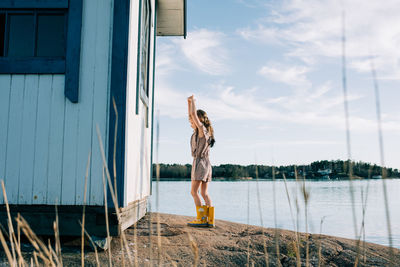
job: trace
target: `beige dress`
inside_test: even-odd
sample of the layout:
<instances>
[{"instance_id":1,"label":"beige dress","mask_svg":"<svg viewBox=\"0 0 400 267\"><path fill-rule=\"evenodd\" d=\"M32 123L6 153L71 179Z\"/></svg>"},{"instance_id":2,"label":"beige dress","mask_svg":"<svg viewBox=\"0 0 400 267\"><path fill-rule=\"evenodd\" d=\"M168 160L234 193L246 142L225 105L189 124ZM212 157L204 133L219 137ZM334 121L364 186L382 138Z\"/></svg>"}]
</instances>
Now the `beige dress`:
<instances>
[{"instance_id":1,"label":"beige dress","mask_svg":"<svg viewBox=\"0 0 400 267\"><path fill-rule=\"evenodd\" d=\"M211 164L209 160L210 140L210 136L205 126L201 126L204 134L201 138L195 130L191 138L191 150L193 158L193 162L191 174L191 180L197 180L205 182L211 181L212 171Z\"/></svg>"}]
</instances>

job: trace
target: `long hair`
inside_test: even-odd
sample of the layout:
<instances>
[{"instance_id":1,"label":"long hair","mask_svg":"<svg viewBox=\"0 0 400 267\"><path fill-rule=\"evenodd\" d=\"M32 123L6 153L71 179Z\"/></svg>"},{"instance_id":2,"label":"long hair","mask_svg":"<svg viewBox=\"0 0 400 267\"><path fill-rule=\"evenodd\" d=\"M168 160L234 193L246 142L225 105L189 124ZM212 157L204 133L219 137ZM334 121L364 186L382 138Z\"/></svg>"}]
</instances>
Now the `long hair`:
<instances>
[{"instance_id":1,"label":"long hair","mask_svg":"<svg viewBox=\"0 0 400 267\"><path fill-rule=\"evenodd\" d=\"M206 128L208 132L210 135L210 145L212 148L215 142L214 133L214 132L213 128L206 112L200 109L198 109L197 112L196 112L199 119L203 124Z\"/></svg>"}]
</instances>

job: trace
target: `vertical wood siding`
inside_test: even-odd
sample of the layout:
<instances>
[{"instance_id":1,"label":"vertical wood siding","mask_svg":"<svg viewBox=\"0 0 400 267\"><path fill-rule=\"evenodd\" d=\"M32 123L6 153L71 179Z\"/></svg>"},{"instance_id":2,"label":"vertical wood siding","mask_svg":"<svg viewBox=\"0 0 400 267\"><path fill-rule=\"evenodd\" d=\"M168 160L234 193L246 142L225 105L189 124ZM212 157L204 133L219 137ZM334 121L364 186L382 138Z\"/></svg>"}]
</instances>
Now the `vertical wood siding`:
<instances>
[{"instance_id":1,"label":"vertical wood siding","mask_svg":"<svg viewBox=\"0 0 400 267\"><path fill-rule=\"evenodd\" d=\"M64 97L64 75L0 75L0 178L5 181L8 199L11 204L41 204L82 205L84 196L84 184L88 153L92 154L89 169L88 185L86 203L90 205L103 205L104 201L102 186L102 164L95 124L99 124L103 145L107 147L106 143L108 132L109 64L112 11L112 0L84 1L83 10L81 59L80 80L80 101L75 105ZM0 191L0 203L3 203L3 197Z\"/></svg>"}]
</instances>

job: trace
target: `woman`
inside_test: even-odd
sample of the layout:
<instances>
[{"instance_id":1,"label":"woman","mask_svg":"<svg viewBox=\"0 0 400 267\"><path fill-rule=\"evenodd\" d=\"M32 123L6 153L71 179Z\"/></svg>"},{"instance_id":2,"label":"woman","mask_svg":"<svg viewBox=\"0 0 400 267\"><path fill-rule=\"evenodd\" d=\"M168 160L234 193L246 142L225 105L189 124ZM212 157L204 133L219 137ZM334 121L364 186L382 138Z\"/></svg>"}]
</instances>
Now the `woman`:
<instances>
[{"instance_id":1,"label":"woman","mask_svg":"<svg viewBox=\"0 0 400 267\"><path fill-rule=\"evenodd\" d=\"M215 142L213 129L206 113L202 110L196 110L194 97L193 95L188 98L188 107L189 119L191 126L194 130L194 132L191 138L191 150L193 158L193 162L191 174L191 192L196 206L197 218L194 220L188 223L188 225L192 226L215 227L214 216L214 208L212 205L210 197L208 194L208 185L211 180L212 171L211 164L209 160L209 151ZM201 187L201 195L204 199L205 205L202 205L198 192Z\"/></svg>"}]
</instances>

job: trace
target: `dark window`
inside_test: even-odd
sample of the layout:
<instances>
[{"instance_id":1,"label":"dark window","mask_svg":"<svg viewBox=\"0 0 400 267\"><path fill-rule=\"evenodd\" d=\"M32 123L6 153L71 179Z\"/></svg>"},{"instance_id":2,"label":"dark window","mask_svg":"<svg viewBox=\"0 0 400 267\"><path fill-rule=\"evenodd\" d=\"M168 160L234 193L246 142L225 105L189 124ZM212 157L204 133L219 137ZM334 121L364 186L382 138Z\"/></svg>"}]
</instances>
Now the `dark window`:
<instances>
[{"instance_id":1,"label":"dark window","mask_svg":"<svg viewBox=\"0 0 400 267\"><path fill-rule=\"evenodd\" d=\"M47 57L65 57L66 29L65 30L66 18L65 13L47 11L46 13L39 13L35 10L24 10L20 11L9 11L2 15L4 22L2 38L0 38L1 43L1 47L5 48L1 56L5 57L16 58ZM0 27L1 25L1 17L0 19Z\"/></svg>"},{"instance_id":2,"label":"dark window","mask_svg":"<svg viewBox=\"0 0 400 267\"><path fill-rule=\"evenodd\" d=\"M0 12L0 56L1 58L4 54L4 48L5 26L5 14L1 14Z\"/></svg>"},{"instance_id":3,"label":"dark window","mask_svg":"<svg viewBox=\"0 0 400 267\"><path fill-rule=\"evenodd\" d=\"M60 57L65 56L65 31L64 26L65 22L65 18L64 14L57 14L53 15L45 14L38 14L37 31L37 39L36 56L43 56Z\"/></svg>"},{"instance_id":4,"label":"dark window","mask_svg":"<svg viewBox=\"0 0 400 267\"><path fill-rule=\"evenodd\" d=\"M9 14L9 22L8 33L9 31L8 51L7 56L12 57L30 57L34 56L34 14Z\"/></svg>"}]
</instances>

